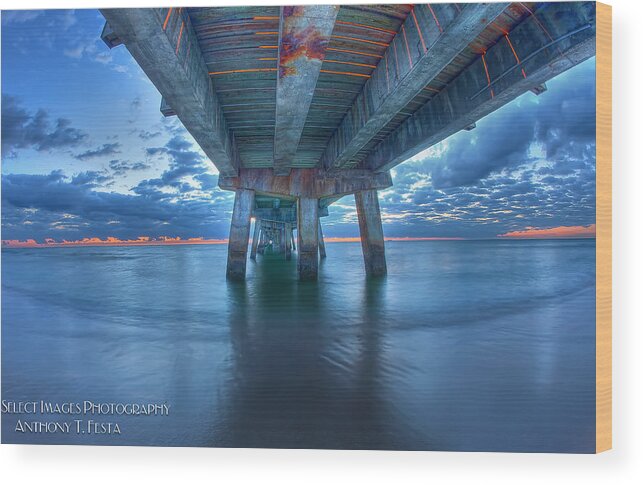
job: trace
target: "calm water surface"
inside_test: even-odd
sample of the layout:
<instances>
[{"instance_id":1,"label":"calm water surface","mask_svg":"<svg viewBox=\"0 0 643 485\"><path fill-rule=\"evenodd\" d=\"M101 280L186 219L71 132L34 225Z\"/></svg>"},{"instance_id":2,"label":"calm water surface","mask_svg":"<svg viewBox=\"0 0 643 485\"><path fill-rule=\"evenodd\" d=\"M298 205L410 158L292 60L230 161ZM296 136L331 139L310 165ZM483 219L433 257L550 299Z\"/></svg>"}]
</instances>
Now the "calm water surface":
<instances>
[{"instance_id":1,"label":"calm water surface","mask_svg":"<svg viewBox=\"0 0 643 485\"><path fill-rule=\"evenodd\" d=\"M129 444L185 446L592 452L594 448L595 241L452 241L387 243L388 277L378 280L366 280L359 243L328 244L318 283L297 283L295 261L287 262L272 254L249 263L247 282L231 284L225 280L226 246L63 248L2 250L2 399L16 401L24 400L169 403L170 417L104 417L97 420L119 422L122 435L24 434L13 432L18 415L2 415L2 442ZM50 419L70 422L69 415Z\"/></svg>"}]
</instances>

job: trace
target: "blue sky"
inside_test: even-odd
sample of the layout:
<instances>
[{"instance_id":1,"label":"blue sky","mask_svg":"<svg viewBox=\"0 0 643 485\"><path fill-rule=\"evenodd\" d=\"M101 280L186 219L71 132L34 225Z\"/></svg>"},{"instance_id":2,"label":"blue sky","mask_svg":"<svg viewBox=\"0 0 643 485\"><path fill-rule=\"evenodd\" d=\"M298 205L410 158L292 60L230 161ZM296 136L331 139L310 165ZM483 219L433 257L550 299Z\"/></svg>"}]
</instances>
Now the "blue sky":
<instances>
[{"instance_id":1,"label":"blue sky","mask_svg":"<svg viewBox=\"0 0 643 485\"><path fill-rule=\"evenodd\" d=\"M136 238L140 235L227 238L233 193L217 189L217 172L176 118L165 118L159 113L160 96L123 46L110 50L99 39L104 20L97 10L51 10L2 13L2 239L78 239L84 237ZM380 193L385 236L485 238L530 227L584 226L595 223L595 60L591 59L547 83L550 90L537 97L530 92L477 123L476 130L457 134L393 169L394 187ZM323 220L326 236L342 237L358 235L353 197L346 197L330 207L330 216Z\"/></svg>"}]
</instances>

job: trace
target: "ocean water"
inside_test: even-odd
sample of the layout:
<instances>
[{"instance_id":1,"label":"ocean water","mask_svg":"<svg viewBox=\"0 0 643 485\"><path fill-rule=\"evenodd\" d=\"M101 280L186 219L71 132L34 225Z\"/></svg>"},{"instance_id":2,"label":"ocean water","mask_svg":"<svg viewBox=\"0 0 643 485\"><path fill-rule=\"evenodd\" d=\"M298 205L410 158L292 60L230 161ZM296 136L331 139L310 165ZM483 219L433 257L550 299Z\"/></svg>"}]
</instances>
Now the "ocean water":
<instances>
[{"instance_id":1,"label":"ocean water","mask_svg":"<svg viewBox=\"0 0 643 485\"><path fill-rule=\"evenodd\" d=\"M19 443L367 449L594 452L595 328L595 244L593 240L503 241L387 242L388 277L366 280L359 243L327 244L328 258L321 262L318 283L297 283L296 263L271 254L249 262L246 283L232 283L225 280L226 246L196 246L9 249L2 251L2 400L11 401L126 403L166 403L169 416L86 416L79 418L119 424L120 433L15 432L16 420L70 422L79 417L66 415L35 416L6 413L2 415L2 442Z\"/></svg>"}]
</instances>

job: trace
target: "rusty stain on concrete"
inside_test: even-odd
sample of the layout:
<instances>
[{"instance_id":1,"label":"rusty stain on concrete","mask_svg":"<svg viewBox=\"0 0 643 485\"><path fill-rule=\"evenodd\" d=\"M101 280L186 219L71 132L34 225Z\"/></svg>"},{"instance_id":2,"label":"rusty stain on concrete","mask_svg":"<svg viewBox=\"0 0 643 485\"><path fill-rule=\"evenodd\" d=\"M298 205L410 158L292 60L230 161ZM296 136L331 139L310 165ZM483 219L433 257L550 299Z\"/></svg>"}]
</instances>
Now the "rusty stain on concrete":
<instances>
[{"instance_id":1,"label":"rusty stain on concrete","mask_svg":"<svg viewBox=\"0 0 643 485\"><path fill-rule=\"evenodd\" d=\"M297 74L297 70L296 65L297 61L302 59L306 61L316 60L323 61L325 56L325 50L328 43L328 37L321 34L315 26L311 25L302 30L296 28L290 20L292 16L287 17L284 11L284 23L283 28L280 54L279 75L281 78L288 76Z\"/></svg>"}]
</instances>

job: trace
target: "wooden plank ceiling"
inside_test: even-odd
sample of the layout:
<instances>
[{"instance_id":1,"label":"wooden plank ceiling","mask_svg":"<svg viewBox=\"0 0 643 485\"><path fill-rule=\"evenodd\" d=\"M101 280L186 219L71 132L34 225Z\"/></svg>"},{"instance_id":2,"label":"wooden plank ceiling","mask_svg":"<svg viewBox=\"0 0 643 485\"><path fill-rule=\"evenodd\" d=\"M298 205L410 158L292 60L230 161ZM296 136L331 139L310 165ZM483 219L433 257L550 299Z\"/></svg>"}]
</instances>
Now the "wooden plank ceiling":
<instances>
[{"instance_id":1,"label":"wooden plank ceiling","mask_svg":"<svg viewBox=\"0 0 643 485\"><path fill-rule=\"evenodd\" d=\"M187 8L188 14L197 36L198 42L224 112L229 129L234 133L243 167L250 168L273 167L279 27L279 6L236 7ZM313 167L317 165L326 145L378 63L383 60L388 47L412 9L412 5L343 5L339 10L330 42L327 49L293 167ZM373 148L408 117L427 102L472 62L528 15L533 2L512 5L453 61L443 72L420 93L375 137L355 157L352 166L357 166Z\"/></svg>"}]
</instances>

